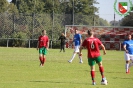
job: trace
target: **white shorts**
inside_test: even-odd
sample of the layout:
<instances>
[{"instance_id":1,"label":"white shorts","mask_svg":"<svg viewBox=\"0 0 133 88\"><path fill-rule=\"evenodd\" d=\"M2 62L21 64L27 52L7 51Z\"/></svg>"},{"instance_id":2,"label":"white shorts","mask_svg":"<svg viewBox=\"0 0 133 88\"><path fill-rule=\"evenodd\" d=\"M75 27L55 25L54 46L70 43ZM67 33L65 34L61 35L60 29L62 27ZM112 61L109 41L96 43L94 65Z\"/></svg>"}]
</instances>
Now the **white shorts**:
<instances>
[{"instance_id":1,"label":"white shorts","mask_svg":"<svg viewBox=\"0 0 133 88\"><path fill-rule=\"evenodd\" d=\"M80 46L75 46L74 48L74 52L79 52L79 50Z\"/></svg>"},{"instance_id":2,"label":"white shorts","mask_svg":"<svg viewBox=\"0 0 133 88\"><path fill-rule=\"evenodd\" d=\"M126 62L127 61L132 60L133 62L133 55L131 55L127 53L125 53L124 55L125 57Z\"/></svg>"}]
</instances>

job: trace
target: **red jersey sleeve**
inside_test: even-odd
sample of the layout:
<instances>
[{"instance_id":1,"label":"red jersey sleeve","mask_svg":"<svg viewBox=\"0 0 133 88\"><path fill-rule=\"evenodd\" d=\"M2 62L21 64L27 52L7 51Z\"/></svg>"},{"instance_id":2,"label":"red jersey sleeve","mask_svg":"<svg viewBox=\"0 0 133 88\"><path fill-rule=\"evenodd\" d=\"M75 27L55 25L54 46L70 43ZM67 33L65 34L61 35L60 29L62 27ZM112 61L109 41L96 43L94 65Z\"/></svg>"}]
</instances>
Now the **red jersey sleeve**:
<instances>
[{"instance_id":1,"label":"red jersey sleeve","mask_svg":"<svg viewBox=\"0 0 133 88\"><path fill-rule=\"evenodd\" d=\"M49 39L47 35L47 42L46 47L48 47L48 45Z\"/></svg>"},{"instance_id":2,"label":"red jersey sleeve","mask_svg":"<svg viewBox=\"0 0 133 88\"><path fill-rule=\"evenodd\" d=\"M97 37L97 41L98 45L101 45L102 43Z\"/></svg>"},{"instance_id":3,"label":"red jersey sleeve","mask_svg":"<svg viewBox=\"0 0 133 88\"><path fill-rule=\"evenodd\" d=\"M86 39L85 39L82 44L83 47L86 47L87 41Z\"/></svg>"},{"instance_id":4,"label":"red jersey sleeve","mask_svg":"<svg viewBox=\"0 0 133 88\"><path fill-rule=\"evenodd\" d=\"M42 36L39 36L38 39L38 41L40 41L40 37Z\"/></svg>"}]
</instances>

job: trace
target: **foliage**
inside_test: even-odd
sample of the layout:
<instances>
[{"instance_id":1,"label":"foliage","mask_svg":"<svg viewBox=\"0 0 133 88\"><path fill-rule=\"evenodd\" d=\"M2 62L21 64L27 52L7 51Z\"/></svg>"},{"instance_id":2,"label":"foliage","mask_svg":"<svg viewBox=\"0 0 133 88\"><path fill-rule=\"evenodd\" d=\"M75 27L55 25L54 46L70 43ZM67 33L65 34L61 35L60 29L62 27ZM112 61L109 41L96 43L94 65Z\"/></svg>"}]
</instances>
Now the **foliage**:
<instances>
[{"instance_id":1,"label":"foliage","mask_svg":"<svg viewBox=\"0 0 133 88\"><path fill-rule=\"evenodd\" d=\"M28 40L26 33L20 32L16 33L16 32L11 36L15 39L12 41L12 46L19 47L20 47L24 46L26 42L25 41L27 38Z\"/></svg>"},{"instance_id":2,"label":"foliage","mask_svg":"<svg viewBox=\"0 0 133 88\"><path fill-rule=\"evenodd\" d=\"M0 13L8 12L9 13L15 13L13 12L17 13L18 11L15 5L11 3L8 3L7 0L0 0Z\"/></svg>"},{"instance_id":3,"label":"foliage","mask_svg":"<svg viewBox=\"0 0 133 88\"><path fill-rule=\"evenodd\" d=\"M50 39L56 40L61 32L64 32L64 26L67 25L72 25L73 23L73 17L74 19L74 24L77 25L88 25L93 26L95 22L96 27L97 26L109 24L104 20L100 19L98 22L99 16L94 14L96 13L94 12L98 12L98 8L93 5L93 4L97 4L99 3L95 0L65 0L70 2L61 2L61 0L12 0L12 2L6 4L10 4L8 6L8 13L13 13L13 15L8 18L8 20L6 16L7 21L5 21L5 19L2 20L3 24L0 24L1 25L5 25L0 28L3 30L9 32L7 37L10 37L11 34L15 32L13 31L27 32L28 37L31 39L37 39L40 34L40 31L43 29L47 30L47 33ZM6 23L6 27L4 21L9 23L7 25ZM7 27L8 25L9 27L8 29Z\"/></svg>"},{"instance_id":4,"label":"foliage","mask_svg":"<svg viewBox=\"0 0 133 88\"><path fill-rule=\"evenodd\" d=\"M2 13L8 11L8 7L9 3L8 4L7 0L0 0L0 13Z\"/></svg>"},{"instance_id":5,"label":"foliage","mask_svg":"<svg viewBox=\"0 0 133 88\"><path fill-rule=\"evenodd\" d=\"M108 21L101 18L99 18L99 26L110 26L108 22L106 22Z\"/></svg>"},{"instance_id":6,"label":"foliage","mask_svg":"<svg viewBox=\"0 0 133 88\"><path fill-rule=\"evenodd\" d=\"M12 4L13 2L15 6L16 5L19 12L20 13L42 13L44 9L43 7L45 3L43 2L41 1L43 0L12 0Z\"/></svg>"},{"instance_id":7,"label":"foliage","mask_svg":"<svg viewBox=\"0 0 133 88\"><path fill-rule=\"evenodd\" d=\"M120 26L121 21L120 20L118 21L110 21L110 25L113 26Z\"/></svg>"},{"instance_id":8,"label":"foliage","mask_svg":"<svg viewBox=\"0 0 133 88\"><path fill-rule=\"evenodd\" d=\"M121 26L132 26L133 28L133 12L130 12L129 15L126 16L122 19Z\"/></svg>"}]
</instances>

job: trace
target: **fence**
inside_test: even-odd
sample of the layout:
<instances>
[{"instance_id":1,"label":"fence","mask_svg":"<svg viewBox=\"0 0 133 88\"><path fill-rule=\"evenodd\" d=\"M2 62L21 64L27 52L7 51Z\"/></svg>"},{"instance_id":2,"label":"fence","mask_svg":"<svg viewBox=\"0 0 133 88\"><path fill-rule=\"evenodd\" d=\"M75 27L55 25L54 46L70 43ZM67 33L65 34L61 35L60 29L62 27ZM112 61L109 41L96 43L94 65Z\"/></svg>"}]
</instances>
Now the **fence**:
<instances>
[{"instance_id":1,"label":"fence","mask_svg":"<svg viewBox=\"0 0 133 88\"><path fill-rule=\"evenodd\" d=\"M50 40L50 44L51 48L58 47L59 47L59 42L58 44L57 40L61 32L65 32L65 25L72 25L74 21L74 25L81 25L98 26L110 26L103 22L102 24L101 18L98 17L98 15L90 15L74 14L74 18L73 19L73 14L49 14L45 13L41 14L15 14L5 13L1 13L0 16L0 46L21 47L36 47L36 40L37 40L39 35L41 34L41 30L43 29L47 30L47 35L49 36ZM113 18L114 15L113 14L109 15Z\"/></svg>"},{"instance_id":2,"label":"fence","mask_svg":"<svg viewBox=\"0 0 133 88\"><path fill-rule=\"evenodd\" d=\"M37 40L39 36L40 34L41 36L41 30L43 29L47 30L47 34L49 37L51 41L51 48L52 47L55 40L57 40L59 35L61 34L59 33L64 31L64 14L54 14L54 18L51 17L53 17L52 14L20 14L13 14L5 13L1 13L0 16L0 30L0 46L18 46L16 47L20 46L27 47L27 41L29 42L28 47L34 47L35 43L35 40ZM71 23L69 22L67 21L67 23Z\"/></svg>"},{"instance_id":3,"label":"fence","mask_svg":"<svg viewBox=\"0 0 133 88\"><path fill-rule=\"evenodd\" d=\"M95 36L99 38L103 43L105 46L107 50L122 50L122 42L126 39L126 35L129 33L132 33L133 35L133 27L119 27L121 26L110 27L106 26L106 27L99 26L95 26L81 25L66 25L65 28L65 33L68 40L67 44L69 44L66 46L73 47L73 45L68 45L72 43L73 37L74 33L75 34L74 30L78 28L79 32L82 36L83 41L86 37L87 31L88 29L92 29L92 27L95 33Z\"/></svg>"}]
</instances>

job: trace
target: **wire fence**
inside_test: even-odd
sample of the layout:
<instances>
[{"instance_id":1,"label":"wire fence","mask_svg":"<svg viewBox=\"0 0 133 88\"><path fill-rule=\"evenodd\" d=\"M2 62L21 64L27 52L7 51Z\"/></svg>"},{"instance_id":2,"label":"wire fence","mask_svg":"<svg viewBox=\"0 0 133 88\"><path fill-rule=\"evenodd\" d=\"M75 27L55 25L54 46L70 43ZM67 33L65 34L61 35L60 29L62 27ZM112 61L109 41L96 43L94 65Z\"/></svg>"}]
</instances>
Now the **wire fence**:
<instances>
[{"instance_id":1,"label":"wire fence","mask_svg":"<svg viewBox=\"0 0 133 88\"><path fill-rule=\"evenodd\" d=\"M35 13L29 14L21 14L23 13L15 14L5 13L1 13L0 16L0 46L19 47L36 47L36 43L38 38L41 34L41 30L45 29L46 31L47 29L47 35L49 36L50 40L50 47L52 48L59 47L59 43L58 39L61 33L64 32L65 32L65 25L81 25L98 26L109 26L106 22L102 22L101 18L98 17L98 15L88 15L76 14L76 12L73 16L73 14L53 14L42 13L44 14L33 14ZM109 16L113 16L113 13L112 15Z\"/></svg>"}]
</instances>

